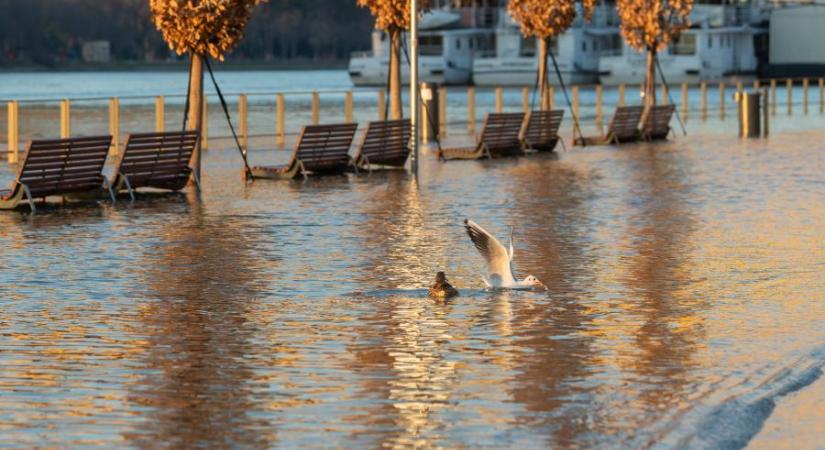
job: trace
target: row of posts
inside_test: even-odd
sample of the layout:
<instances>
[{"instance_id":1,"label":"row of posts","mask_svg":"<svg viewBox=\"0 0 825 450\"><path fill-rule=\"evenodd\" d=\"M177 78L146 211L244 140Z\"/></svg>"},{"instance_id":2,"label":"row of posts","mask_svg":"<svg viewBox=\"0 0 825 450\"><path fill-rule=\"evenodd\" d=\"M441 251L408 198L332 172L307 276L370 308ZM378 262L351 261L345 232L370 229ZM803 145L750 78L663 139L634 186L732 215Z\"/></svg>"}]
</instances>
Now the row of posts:
<instances>
[{"instance_id":1,"label":"row of posts","mask_svg":"<svg viewBox=\"0 0 825 450\"><path fill-rule=\"evenodd\" d=\"M19 124L19 101L10 101L7 106L8 116L8 161L15 164L18 160L20 147ZM284 146L286 136L285 105L285 94L275 94L275 135L277 146ZM248 115L249 111L247 95L240 95L238 104L240 141L244 148L248 148L249 136ZM60 137L65 138L71 136L71 100L65 99L60 102ZM120 136L120 109L118 97L109 100L109 132L114 136ZM446 136L447 124L447 88L441 87L439 91L439 104L438 119L441 136ZM468 122L468 131L474 132L477 118L474 86L467 89ZM155 131L165 131L165 98L159 95L155 102ZM595 118L597 127L602 128L604 116L603 99L603 86L595 85ZM700 82L700 113L703 121L708 117L708 86L706 82ZM320 94L314 91L311 95L311 123L320 124ZM345 122L353 122L353 91L345 93ZM726 85L723 81L719 86L719 116L724 120L726 112ZM684 121L688 116L688 85L684 82L681 86L681 110ZM378 120L386 120L386 95L383 90L378 92ZM770 112L774 116L777 112L776 91L778 82L770 79ZM809 79L802 79L803 101L802 106L804 114L809 113ZM571 91L572 112L578 116L580 104L579 86L572 86ZM793 111L793 81L789 78L786 82L787 100L787 114L791 115ZM825 112L825 78L818 78L820 113ZM495 88L495 112L503 112L503 88ZM525 87L522 91L522 107L525 112L531 109L530 89ZM619 85L617 106L625 105L626 85ZM208 149L208 120L203 120L203 134L202 147ZM669 87L664 85L662 94L661 103L669 103ZM551 86L547 93L547 104L553 109L554 90ZM119 139L114 139L112 151L116 155L120 149ZM753 82L753 90L759 90L761 85L759 80ZM743 92L744 88L741 82L736 84L736 92ZM423 117L424 124L423 129L428 130L427 118ZM204 119L206 116L206 105L204 101Z\"/></svg>"}]
</instances>

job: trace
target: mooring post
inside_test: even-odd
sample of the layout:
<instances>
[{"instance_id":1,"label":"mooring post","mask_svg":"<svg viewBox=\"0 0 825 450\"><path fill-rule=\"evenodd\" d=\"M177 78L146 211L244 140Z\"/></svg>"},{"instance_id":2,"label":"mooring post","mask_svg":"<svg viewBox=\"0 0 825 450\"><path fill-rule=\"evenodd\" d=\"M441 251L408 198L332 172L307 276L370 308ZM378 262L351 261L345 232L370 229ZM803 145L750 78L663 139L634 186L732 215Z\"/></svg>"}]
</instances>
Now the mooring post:
<instances>
[{"instance_id":1,"label":"mooring post","mask_svg":"<svg viewBox=\"0 0 825 450\"><path fill-rule=\"evenodd\" d=\"M803 112L806 116L808 113L808 106L809 104L808 99L809 83L809 79L804 77L803 82Z\"/></svg>"},{"instance_id":2,"label":"mooring post","mask_svg":"<svg viewBox=\"0 0 825 450\"><path fill-rule=\"evenodd\" d=\"M385 121L387 116L386 105L386 94L384 90L380 90L378 93L378 116L380 121Z\"/></svg>"},{"instance_id":3,"label":"mooring post","mask_svg":"<svg viewBox=\"0 0 825 450\"><path fill-rule=\"evenodd\" d=\"M165 132L165 101L164 96L157 96L155 102L155 132Z\"/></svg>"},{"instance_id":4,"label":"mooring post","mask_svg":"<svg viewBox=\"0 0 825 450\"><path fill-rule=\"evenodd\" d=\"M777 83L776 79L770 79L770 94L771 114L776 116L777 106Z\"/></svg>"},{"instance_id":5,"label":"mooring post","mask_svg":"<svg viewBox=\"0 0 825 450\"><path fill-rule=\"evenodd\" d=\"M113 138L112 143L112 152L115 156L119 154L120 142L119 143L120 131L119 99L116 97L111 97L109 103L109 130L110 134Z\"/></svg>"},{"instance_id":6,"label":"mooring post","mask_svg":"<svg viewBox=\"0 0 825 450\"><path fill-rule=\"evenodd\" d=\"M595 111L597 128L601 131L603 131L603 87L601 84L597 84L595 89L596 102Z\"/></svg>"},{"instance_id":7,"label":"mooring post","mask_svg":"<svg viewBox=\"0 0 825 450\"><path fill-rule=\"evenodd\" d=\"M681 89L682 95L682 112L683 119L686 123L688 119L689 102L688 101L688 87L687 83L682 83Z\"/></svg>"},{"instance_id":8,"label":"mooring post","mask_svg":"<svg viewBox=\"0 0 825 450\"><path fill-rule=\"evenodd\" d=\"M200 145L201 149L205 151L209 149L208 142L209 144L208 135L208 109L207 98L205 94L202 103L202 122L201 141Z\"/></svg>"},{"instance_id":9,"label":"mooring post","mask_svg":"<svg viewBox=\"0 0 825 450\"><path fill-rule=\"evenodd\" d=\"M280 93L276 95L276 147L283 147L285 140L285 99L284 94Z\"/></svg>"},{"instance_id":10,"label":"mooring post","mask_svg":"<svg viewBox=\"0 0 825 450\"><path fill-rule=\"evenodd\" d=\"M719 104L720 112L720 119L724 121L725 115L725 92L726 88L724 82L720 82L719 84L719 88L720 106Z\"/></svg>"},{"instance_id":11,"label":"mooring post","mask_svg":"<svg viewBox=\"0 0 825 450\"><path fill-rule=\"evenodd\" d=\"M345 95L345 121L348 123L354 123L353 106L353 91L347 91Z\"/></svg>"},{"instance_id":12,"label":"mooring post","mask_svg":"<svg viewBox=\"0 0 825 450\"><path fill-rule=\"evenodd\" d=\"M580 89L578 85L574 85L572 88L572 113L574 117L579 118L580 102Z\"/></svg>"},{"instance_id":13,"label":"mooring post","mask_svg":"<svg viewBox=\"0 0 825 450\"><path fill-rule=\"evenodd\" d=\"M69 99L63 99L60 104L60 137L64 139L71 137L71 132L70 101Z\"/></svg>"},{"instance_id":14,"label":"mooring post","mask_svg":"<svg viewBox=\"0 0 825 450\"><path fill-rule=\"evenodd\" d=\"M529 92L529 88L523 86L522 91L522 107L523 111L526 115L530 110Z\"/></svg>"},{"instance_id":15,"label":"mooring post","mask_svg":"<svg viewBox=\"0 0 825 450\"><path fill-rule=\"evenodd\" d=\"M548 97L547 101L548 109L549 110L553 110L554 108L555 94L554 88L551 84L546 90L546 94Z\"/></svg>"},{"instance_id":16,"label":"mooring post","mask_svg":"<svg viewBox=\"0 0 825 450\"><path fill-rule=\"evenodd\" d=\"M792 116L793 89L793 81L789 77L786 81L787 104L787 114Z\"/></svg>"},{"instance_id":17,"label":"mooring post","mask_svg":"<svg viewBox=\"0 0 825 450\"><path fill-rule=\"evenodd\" d=\"M320 123L320 96L318 92L312 92L311 109L311 118L312 124L317 125Z\"/></svg>"},{"instance_id":18,"label":"mooring post","mask_svg":"<svg viewBox=\"0 0 825 450\"><path fill-rule=\"evenodd\" d=\"M625 102L625 85L621 83L618 87L618 106L624 106Z\"/></svg>"},{"instance_id":19,"label":"mooring post","mask_svg":"<svg viewBox=\"0 0 825 450\"><path fill-rule=\"evenodd\" d=\"M443 137L447 136L448 121L447 112L447 102L448 92L446 87L440 87L439 90L439 112L438 110L439 135Z\"/></svg>"},{"instance_id":20,"label":"mooring post","mask_svg":"<svg viewBox=\"0 0 825 450\"><path fill-rule=\"evenodd\" d=\"M248 150L248 99L246 94L241 94L239 97L238 106L239 120L239 124L240 140L242 149Z\"/></svg>"},{"instance_id":21,"label":"mooring post","mask_svg":"<svg viewBox=\"0 0 825 450\"><path fill-rule=\"evenodd\" d=\"M13 164L18 162L19 158L19 105L18 101L9 101L7 107L7 120L8 132L7 136L8 140L8 152L7 157L8 163Z\"/></svg>"},{"instance_id":22,"label":"mooring post","mask_svg":"<svg viewBox=\"0 0 825 450\"><path fill-rule=\"evenodd\" d=\"M700 84L700 91L701 103L700 107L701 111L701 120L706 121L708 116L707 103L707 82L703 81Z\"/></svg>"},{"instance_id":23,"label":"mooring post","mask_svg":"<svg viewBox=\"0 0 825 450\"><path fill-rule=\"evenodd\" d=\"M770 120L769 103L768 88L765 88L763 94L764 94L763 123L764 121L763 132L763 137L767 138L769 135L769 124Z\"/></svg>"},{"instance_id":24,"label":"mooring post","mask_svg":"<svg viewBox=\"0 0 825 450\"><path fill-rule=\"evenodd\" d=\"M662 101L660 102L663 106L669 104L669 89L668 85L663 83L662 86Z\"/></svg>"},{"instance_id":25,"label":"mooring post","mask_svg":"<svg viewBox=\"0 0 825 450\"><path fill-rule=\"evenodd\" d=\"M475 87L469 87L467 91L468 101L468 116L467 120L468 130L470 133L474 133L475 129L476 116L475 107Z\"/></svg>"},{"instance_id":26,"label":"mooring post","mask_svg":"<svg viewBox=\"0 0 825 450\"><path fill-rule=\"evenodd\" d=\"M819 78L818 82L819 86L819 98L820 110L820 114L825 113L825 78Z\"/></svg>"},{"instance_id":27,"label":"mooring post","mask_svg":"<svg viewBox=\"0 0 825 450\"><path fill-rule=\"evenodd\" d=\"M500 114L503 110L503 90L501 87L497 87L495 91L495 111Z\"/></svg>"}]
</instances>

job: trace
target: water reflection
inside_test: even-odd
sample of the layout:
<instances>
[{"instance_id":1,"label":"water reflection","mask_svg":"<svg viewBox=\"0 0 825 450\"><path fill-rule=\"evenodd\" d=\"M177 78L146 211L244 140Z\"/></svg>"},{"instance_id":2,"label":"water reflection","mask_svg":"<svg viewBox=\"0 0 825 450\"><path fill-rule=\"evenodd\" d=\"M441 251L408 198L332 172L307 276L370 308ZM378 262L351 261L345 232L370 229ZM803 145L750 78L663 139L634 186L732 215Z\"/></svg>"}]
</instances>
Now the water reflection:
<instances>
[{"instance_id":1,"label":"water reflection","mask_svg":"<svg viewBox=\"0 0 825 450\"><path fill-rule=\"evenodd\" d=\"M170 447L183 448L266 447L274 444L275 432L268 420L255 413L263 408L260 394L266 387L256 377L256 368L277 364L276 356L258 344L269 333L253 320L257 298L264 288L255 265L248 257L254 245L242 224L229 218L205 216L196 202L191 214L168 222L165 227L156 229L161 239L137 262L149 302L143 305L140 316L146 335L145 359L140 371L146 375L134 383L129 399L146 420L142 427L124 434L134 446L145 448L155 447L160 441Z\"/></svg>"}]
</instances>

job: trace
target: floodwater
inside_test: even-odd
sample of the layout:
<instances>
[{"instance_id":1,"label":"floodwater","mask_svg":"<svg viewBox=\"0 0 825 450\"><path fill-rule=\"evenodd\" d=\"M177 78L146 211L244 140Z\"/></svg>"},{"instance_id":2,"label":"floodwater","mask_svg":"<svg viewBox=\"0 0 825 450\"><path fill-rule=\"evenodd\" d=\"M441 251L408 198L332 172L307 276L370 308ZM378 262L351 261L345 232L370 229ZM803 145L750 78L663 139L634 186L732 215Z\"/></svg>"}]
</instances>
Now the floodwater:
<instances>
[{"instance_id":1,"label":"floodwater","mask_svg":"<svg viewBox=\"0 0 825 450\"><path fill-rule=\"evenodd\" d=\"M245 187L236 152L211 150L205 155L204 194L141 198L136 203L69 205L0 214L0 447L205 448L743 448L786 395L805 396L805 387L818 381L825 358L825 243L823 239L825 146L822 132L786 131L765 140L739 141L728 132L685 136L668 143L575 149L566 153L489 161L440 163L425 153L419 179L400 171L281 182L261 180ZM461 226L467 216L503 237L514 227L517 272L536 275L549 286L548 292L484 292L480 260ZM437 270L444 270L463 295L447 303L427 299L426 288ZM768 437L769 443L808 449L820 444L810 433L808 438ZM252 151L252 163L284 162L288 152ZM788 419L803 423L818 411L803 402ZM0 183L13 179L13 168L2 165Z\"/></svg>"}]
</instances>

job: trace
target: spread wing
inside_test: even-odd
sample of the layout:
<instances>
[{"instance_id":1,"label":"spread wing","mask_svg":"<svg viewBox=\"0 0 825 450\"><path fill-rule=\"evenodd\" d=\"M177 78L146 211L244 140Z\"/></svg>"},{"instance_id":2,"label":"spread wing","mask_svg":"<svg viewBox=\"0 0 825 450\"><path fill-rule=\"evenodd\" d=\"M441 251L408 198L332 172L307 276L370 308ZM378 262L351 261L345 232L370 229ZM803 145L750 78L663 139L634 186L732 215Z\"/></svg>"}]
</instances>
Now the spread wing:
<instances>
[{"instance_id":1,"label":"spread wing","mask_svg":"<svg viewBox=\"0 0 825 450\"><path fill-rule=\"evenodd\" d=\"M465 228L470 238L479 252L486 261L488 275L486 281L494 287L511 285L515 282L511 266L511 253L492 235L474 222L469 220L465 220Z\"/></svg>"}]
</instances>

